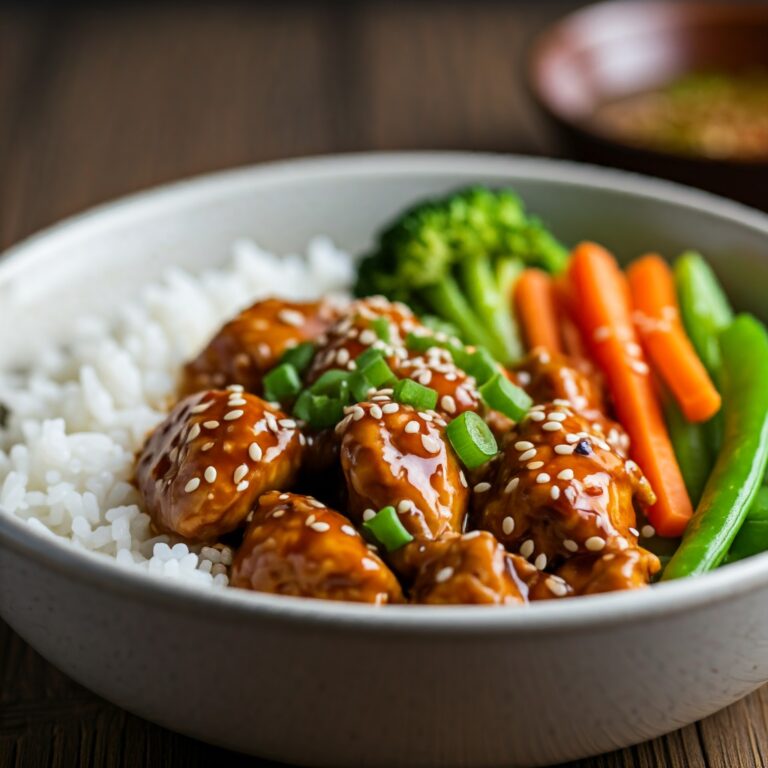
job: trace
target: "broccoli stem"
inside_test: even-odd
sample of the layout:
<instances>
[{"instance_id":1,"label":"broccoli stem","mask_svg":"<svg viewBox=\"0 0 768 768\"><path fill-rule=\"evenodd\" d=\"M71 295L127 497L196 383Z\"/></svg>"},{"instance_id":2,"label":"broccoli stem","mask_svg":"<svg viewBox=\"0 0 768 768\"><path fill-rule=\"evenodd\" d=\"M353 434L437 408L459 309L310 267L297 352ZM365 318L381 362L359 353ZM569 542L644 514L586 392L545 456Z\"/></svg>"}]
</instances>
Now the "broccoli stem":
<instances>
[{"instance_id":1,"label":"broccoli stem","mask_svg":"<svg viewBox=\"0 0 768 768\"><path fill-rule=\"evenodd\" d=\"M470 304L475 308L488 333L494 340L493 346L489 347L489 351L502 363L510 363L520 355L520 343L516 336L511 314L511 306L508 299L508 293L502 291L489 259L482 254L472 254L460 259L459 266L463 286L470 300Z\"/></svg>"},{"instance_id":2,"label":"broccoli stem","mask_svg":"<svg viewBox=\"0 0 768 768\"><path fill-rule=\"evenodd\" d=\"M495 356L498 351L495 339L487 331L470 306L461 289L453 277L448 275L438 283L422 288L420 294L431 307L433 312L457 327L461 333L464 341L470 344L486 347Z\"/></svg>"}]
</instances>

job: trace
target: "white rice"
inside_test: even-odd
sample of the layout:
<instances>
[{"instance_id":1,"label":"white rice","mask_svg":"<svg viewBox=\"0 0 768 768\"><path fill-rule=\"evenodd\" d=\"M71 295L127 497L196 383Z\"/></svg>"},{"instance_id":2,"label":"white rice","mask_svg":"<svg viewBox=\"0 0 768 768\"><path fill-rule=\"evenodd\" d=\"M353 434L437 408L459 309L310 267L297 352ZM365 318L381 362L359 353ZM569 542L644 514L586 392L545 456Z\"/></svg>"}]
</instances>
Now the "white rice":
<instances>
[{"instance_id":1,"label":"white rice","mask_svg":"<svg viewBox=\"0 0 768 768\"><path fill-rule=\"evenodd\" d=\"M131 484L135 452L141 448L148 432L162 419L171 403L180 366L198 352L226 320L259 298L271 296L300 300L348 292L354 275L354 261L325 238L317 238L308 244L306 255L275 256L249 241L237 241L229 265L194 275L177 268L169 271L162 282L146 286L139 300L121 308L111 324L100 318L85 318L77 325L67 349L49 348L23 376L0 372L0 402L11 411L5 429L0 430L0 512L24 519L35 531L65 540L73 546L106 555L120 563L169 578L180 579L204 586L225 586L232 553L227 547L188 546L165 535L151 535L149 516L142 510L137 491Z\"/></svg>"}]
</instances>

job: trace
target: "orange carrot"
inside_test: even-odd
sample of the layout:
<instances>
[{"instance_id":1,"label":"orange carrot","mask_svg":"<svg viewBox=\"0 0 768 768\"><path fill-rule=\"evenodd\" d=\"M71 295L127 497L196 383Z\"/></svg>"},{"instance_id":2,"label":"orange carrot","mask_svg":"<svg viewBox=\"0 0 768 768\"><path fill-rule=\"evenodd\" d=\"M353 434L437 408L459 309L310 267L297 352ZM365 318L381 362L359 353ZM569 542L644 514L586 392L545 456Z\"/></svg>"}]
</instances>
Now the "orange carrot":
<instances>
[{"instance_id":1,"label":"orange carrot","mask_svg":"<svg viewBox=\"0 0 768 768\"><path fill-rule=\"evenodd\" d=\"M658 500L648 512L648 518L659 534L672 537L681 535L693 513L692 506L667 431L659 403L633 327L626 279L612 255L595 243L582 243L574 250L568 272L570 283L578 309L578 320L595 360L604 373L619 419L631 438L631 453L650 482Z\"/></svg>"},{"instance_id":2,"label":"orange carrot","mask_svg":"<svg viewBox=\"0 0 768 768\"><path fill-rule=\"evenodd\" d=\"M515 285L514 300L528 349L542 347L551 352L561 353L562 351L554 286L551 276L539 269L529 268L523 271Z\"/></svg>"},{"instance_id":3,"label":"orange carrot","mask_svg":"<svg viewBox=\"0 0 768 768\"><path fill-rule=\"evenodd\" d=\"M562 275L555 280L555 289L560 327L564 350L567 355L578 361L588 362L589 356L580 332L573 319L572 303L566 276Z\"/></svg>"},{"instance_id":4,"label":"orange carrot","mask_svg":"<svg viewBox=\"0 0 768 768\"><path fill-rule=\"evenodd\" d=\"M630 265L627 274L634 311L635 325L644 347L655 369L671 391L687 420L691 422L708 421L721 407L721 397L686 334L679 319L679 311L673 274L666 262L657 254L648 254Z\"/></svg>"}]
</instances>

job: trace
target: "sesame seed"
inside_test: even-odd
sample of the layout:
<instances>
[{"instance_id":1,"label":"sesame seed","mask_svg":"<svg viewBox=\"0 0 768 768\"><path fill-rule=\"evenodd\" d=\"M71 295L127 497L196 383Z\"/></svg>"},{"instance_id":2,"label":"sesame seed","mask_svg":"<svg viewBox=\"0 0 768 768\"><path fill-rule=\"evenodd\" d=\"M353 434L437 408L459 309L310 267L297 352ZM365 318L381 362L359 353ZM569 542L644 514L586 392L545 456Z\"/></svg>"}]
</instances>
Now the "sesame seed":
<instances>
[{"instance_id":1,"label":"sesame seed","mask_svg":"<svg viewBox=\"0 0 768 768\"><path fill-rule=\"evenodd\" d=\"M367 346L376 343L377 337L374 331L370 329L365 329L360 332L359 339L361 343Z\"/></svg>"},{"instance_id":2,"label":"sesame seed","mask_svg":"<svg viewBox=\"0 0 768 768\"><path fill-rule=\"evenodd\" d=\"M640 375L645 375L649 373L649 369L648 365L644 362L640 360L633 360L630 364L630 368L636 373Z\"/></svg>"},{"instance_id":3,"label":"sesame seed","mask_svg":"<svg viewBox=\"0 0 768 768\"><path fill-rule=\"evenodd\" d=\"M313 523L310 527L315 531L321 533L326 532L330 530L330 526L327 522L321 521Z\"/></svg>"},{"instance_id":4,"label":"sesame seed","mask_svg":"<svg viewBox=\"0 0 768 768\"><path fill-rule=\"evenodd\" d=\"M226 387L226 390L232 392L242 392L245 390L244 389L243 385L234 384Z\"/></svg>"},{"instance_id":5,"label":"sesame seed","mask_svg":"<svg viewBox=\"0 0 768 768\"><path fill-rule=\"evenodd\" d=\"M243 463L236 468L233 475L233 482L236 484L240 483L247 474L249 469L247 465Z\"/></svg>"},{"instance_id":6,"label":"sesame seed","mask_svg":"<svg viewBox=\"0 0 768 768\"><path fill-rule=\"evenodd\" d=\"M628 529L631 534L637 537L639 536L639 532L636 528L632 527L629 527Z\"/></svg>"},{"instance_id":7,"label":"sesame seed","mask_svg":"<svg viewBox=\"0 0 768 768\"><path fill-rule=\"evenodd\" d=\"M399 403L388 403L382 407L382 414L390 414L397 413L400 407Z\"/></svg>"},{"instance_id":8,"label":"sesame seed","mask_svg":"<svg viewBox=\"0 0 768 768\"><path fill-rule=\"evenodd\" d=\"M536 483L540 484L544 484L550 482L551 478L549 474L545 472L541 472L536 478Z\"/></svg>"},{"instance_id":9,"label":"sesame seed","mask_svg":"<svg viewBox=\"0 0 768 768\"><path fill-rule=\"evenodd\" d=\"M531 420L539 422L545 420L546 416L543 412L539 411L529 411L528 416Z\"/></svg>"},{"instance_id":10,"label":"sesame seed","mask_svg":"<svg viewBox=\"0 0 768 768\"><path fill-rule=\"evenodd\" d=\"M336 354L336 361L338 365L343 366L349 362L350 358L350 354L347 348L342 347Z\"/></svg>"},{"instance_id":11,"label":"sesame seed","mask_svg":"<svg viewBox=\"0 0 768 768\"><path fill-rule=\"evenodd\" d=\"M566 442L570 444L574 444L578 442L580 438L579 434L569 433L564 436L566 437L565 438Z\"/></svg>"},{"instance_id":12,"label":"sesame seed","mask_svg":"<svg viewBox=\"0 0 768 768\"><path fill-rule=\"evenodd\" d=\"M440 403L442 408L447 412L451 414L455 413L456 409L456 405L455 401L453 397L449 395L444 395L441 399Z\"/></svg>"},{"instance_id":13,"label":"sesame seed","mask_svg":"<svg viewBox=\"0 0 768 768\"><path fill-rule=\"evenodd\" d=\"M471 540L480 536L482 532L479 530L474 530L467 533L463 534L462 539L466 541Z\"/></svg>"},{"instance_id":14,"label":"sesame seed","mask_svg":"<svg viewBox=\"0 0 768 768\"><path fill-rule=\"evenodd\" d=\"M295 420L286 418L287 419L280 419L278 422L279 425L287 429L295 429L297 425Z\"/></svg>"},{"instance_id":15,"label":"sesame seed","mask_svg":"<svg viewBox=\"0 0 768 768\"><path fill-rule=\"evenodd\" d=\"M272 513L272 517L274 518L278 518L283 516L284 515L286 510L284 509L277 509Z\"/></svg>"},{"instance_id":16,"label":"sesame seed","mask_svg":"<svg viewBox=\"0 0 768 768\"><path fill-rule=\"evenodd\" d=\"M364 410L358 405L355 405L352 410L352 416L354 421L358 421L363 418L365 414Z\"/></svg>"},{"instance_id":17,"label":"sesame seed","mask_svg":"<svg viewBox=\"0 0 768 768\"><path fill-rule=\"evenodd\" d=\"M638 465L632 460L627 460L625 463L625 468L626 470L631 472L639 469Z\"/></svg>"},{"instance_id":18,"label":"sesame seed","mask_svg":"<svg viewBox=\"0 0 768 768\"><path fill-rule=\"evenodd\" d=\"M554 447L555 453L559 455L571 455L574 451L574 446L570 445L563 444L559 444Z\"/></svg>"},{"instance_id":19,"label":"sesame seed","mask_svg":"<svg viewBox=\"0 0 768 768\"><path fill-rule=\"evenodd\" d=\"M566 420L567 417L565 413L561 412L552 412L547 415L548 419L554 421L558 421L562 422Z\"/></svg>"},{"instance_id":20,"label":"sesame seed","mask_svg":"<svg viewBox=\"0 0 768 768\"><path fill-rule=\"evenodd\" d=\"M641 529L640 533L642 537L646 538L650 538L654 536L656 532L654 527L650 525L644 525Z\"/></svg>"},{"instance_id":21,"label":"sesame seed","mask_svg":"<svg viewBox=\"0 0 768 768\"><path fill-rule=\"evenodd\" d=\"M545 580L546 585L553 594L559 597L564 597L567 593L567 586L560 580L553 576L552 576Z\"/></svg>"},{"instance_id":22,"label":"sesame seed","mask_svg":"<svg viewBox=\"0 0 768 768\"><path fill-rule=\"evenodd\" d=\"M209 450L213 447L215 443L213 442L206 442L201 448L201 452L205 452Z\"/></svg>"},{"instance_id":23,"label":"sesame seed","mask_svg":"<svg viewBox=\"0 0 768 768\"><path fill-rule=\"evenodd\" d=\"M520 555L527 559L532 555L535 548L535 545L532 539L527 539L521 546L519 551Z\"/></svg>"},{"instance_id":24,"label":"sesame seed","mask_svg":"<svg viewBox=\"0 0 768 768\"><path fill-rule=\"evenodd\" d=\"M252 461L257 462L261 460L263 453L261 448L259 444L253 441L249 446L248 451L249 456Z\"/></svg>"},{"instance_id":25,"label":"sesame seed","mask_svg":"<svg viewBox=\"0 0 768 768\"><path fill-rule=\"evenodd\" d=\"M417 377L418 381L421 385L426 386L430 384L432 377L432 373L430 369L425 369Z\"/></svg>"},{"instance_id":26,"label":"sesame seed","mask_svg":"<svg viewBox=\"0 0 768 768\"><path fill-rule=\"evenodd\" d=\"M566 468L558 473L557 478L562 480L569 481L574 479L574 472L571 468Z\"/></svg>"},{"instance_id":27,"label":"sesame seed","mask_svg":"<svg viewBox=\"0 0 768 768\"><path fill-rule=\"evenodd\" d=\"M237 492L241 492L245 490L249 487L249 481L247 480L243 480L243 481L239 483L236 487Z\"/></svg>"},{"instance_id":28,"label":"sesame seed","mask_svg":"<svg viewBox=\"0 0 768 768\"><path fill-rule=\"evenodd\" d=\"M518 441L514 444L514 448L518 451L526 451L534 448L534 444L529 441Z\"/></svg>"},{"instance_id":29,"label":"sesame seed","mask_svg":"<svg viewBox=\"0 0 768 768\"><path fill-rule=\"evenodd\" d=\"M460 482L464 488L468 488L468 483L465 475L463 471L464 470L460 470L459 475Z\"/></svg>"},{"instance_id":30,"label":"sesame seed","mask_svg":"<svg viewBox=\"0 0 768 768\"><path fill-rule=\"evenodd\" d=\"M224 420L229 421L235 420L239 418L244 414L243 410L236 409L228 412L223 416Z\"/></svg>"},{"instance_id":31,"label":"sesame seed","mask_svg":"<svg viewBox=\"0 0 768 768\"><path fill-rule=\"evenodd\" d=\"M309 527L315 523L316 519L316 515L312 512L305 520L305 526Z\"/></svg>"},{"instance_id":32,"label":"sesame seed","mask_svg":"<svg viewBox=\"0 0 768 768\"><path fill-rule=\"evenodd\" d=\"M327 506L322 502L316 499L312 498L308 498L307 503L308 505L318 509L323 509Z\"/></svg>"},{"instance_id":33,"label":"sesame seed","mask_svg":"<svg viewBox=\"0 0 768 768\"><path fill-rule=\"evenodd\" d=\"M563 545L566 550L570 552L578 552L578 544L574 541L570 539L563 539Z\"/></svg>"},{"instance_id":34,"label":"sesame seed","mask_svg":"<svg viewBox=\"0 0 768 768\"><path fill-rule=\"evenodd\" d=\"M440 452L441 446L440 441L433 437L424 433L421 437L421 441L423 446L427 452L434 454Z\"/></svg>"},{"instance_id":35,"label":"sesame seed","mask_svg":"<svg viewBox=\"0 0 768 768\"><path fill-rule=\"evenodd\" d=\"M185 492L190 493L196 490L200 485L200 479L196 477L191 479L187 483L184 488Z\"/></svg>"},{"instance_id":36,"label":"sesame seed","mask_svg":"<svg viewBox=\"0 0 768 768\"><path fill-rule=\"evenodd\" d=\"M297 327L301 326L304 322L304 317L302 313L296 310L286 308L279 311L277 315L278 319L285 324Z\"/></svg>"},{"instance_id":37,"label":"sesame seed","mask_svg":"<svg viewBox=\"0 0 768 768\"><path fill-rule=\"evenodd\" d=\"M524 462L528 461L536 456L537 450L536 448L532 448L527 450L519 456L520 462Z\"/></svg>"},{"instance_id":38,"label":"sesame seed","mask_svg":"<svg viewBox=\"0 0 768 768\"><path fill-rule=\"evenodd\" d=\"M247 401L239 395L235 394L229 398L227 405L231 407L247 405Z\"/></svg>"},{"instance_id":39,"label":"sesame seed","mask_svg":"<svg viewBox=\"0 0 768 768\"><path fill-rule=\"evenodd\" d=\"M550 495L553 500L557 500L560 498L561 492L559 487L553 485L550 491Z\"/></svg>"},{"instance_id":40,"label":"sesame seed","mask_svg":"<svg viewBox=\"0 0 768 768\"><path fill-rule=\"evenodd\" d=\"M211 420L204 422L202 426L207 429L216 429L220 426L220 422L215 420Z\"/></svg>"},{"instance_id":41,"label":"sesame seed","mask_svg":"<svg viewBox=\"0 0 768 768\"><path fill-rule=\"evenodd\" d=\"M473 489L475 493L482 493L486 492L491 488L491 484L487 482L480 482L475 485Z\"/></svg>"},{"instance_id":42,"label":"sesame seed","mask_svg":"<svg viewBox=\"0 0 768 768\"><path fill-rule=\"evenodd\" d=\"M544 462L542 461L535 461L527 464L527 469L532 471L538 469L539 469L544 466Z\"/></svg>"},{"instance_id":43,"label":"sesame seed","mask_svg":"<svg viewBox=\"0 0 768 768\"><path fill-rule=\"evenodd\" d=\"M543 571L546 567L547 563L547 557L545 553L540 553L536 558L534 562L535 567L539 570Z\"/></svg>"},{"instance_id":44,"label":"sesame seed","mask_svg":"<svg viewBox=\"0 0 768 768\"><path fill-rule=\"evenodd\" d=\"M357 533L355 529L351 525L345 524L341 526L341 531L347 535L351 536L355 536Z\"/></svg>"},{"instance_id":45,"label":"sesame seed","mask_svg":"<svg viewBox=\"0 0 768 768\"><path fill-rule=\"evenodd\" d=\"M506 486L504 490L505 493L510 493L514 491L518 486L520 481L520 477L513 477Z\"/></svg>"},{"instance_id":46,"label":"sesame seed","mask_svg":"<svg viewBox=\"0 0 768 768\"><path fill-rule=\"evenodd\" d=\"M639 357L642 353L642 349L638 343L632 341L626 342L625 349L629 355L635 357Z\"/></svg>"},{"instance_id":47,"label":"sesame seed","mask_svg":"<svg viewBox=\"0 0 768 768\"><path fill-rule=\"evenodd\" d=\"M435 581L438 583L442 583L446 581L452 577L454 573L454 569L450 566L446 566L438 571L435 577Z\"/></svg>"},{"instance_id":48,"label":"sesame seed","mask_svg":"<svg viewBox=\"0 0 768 768\"><path fill-rule=\"evenodd\" d=\"M361 561L362 566L366 570L379 570L379 565L375 561L369 558L365 557Z\"/></svg>"},{"instance_id":49,"label":"sesame seed","mask_svg":"<svg viewBox=\"0 0 768 768\"><path fill-rule=\"evenodd\" d=\"M362 515L362 519L366 522L374 518L376 514L375 510L369 508L365 510Z\"/></svg>"},{"instance_id":50,"label":"sesame seed","mask_svg":"<svg viewBox=\"0 0 768 768\"><path fill-rule=\"evenodd\" d=\"M190 409L190 413L194 414L198 414L203 412L209 408L213 403L213 401L207 401L209 402L202 403L195 406Z\"/></svg>"},{"instance_id":51,"label":"sesame seed","mask_svg":"<svg viewBox=\"0 0 768 768\"><path fill-rule=\"evenodd\" d=\"M428 422L430 422L434 419L431 413L425 412L421 411L423 412L419 412L419 416L423 419Z\"/></svg>"},{"instance_id":52,"label":"sesame seed","mask_svg":"<svg viewBox=\"0 0 768 768\"><path fill-rule=\"evenodd\" d=\"M559 406L566 408L568 408L571 404L570 400L559 398L552 401L554 405Z\"/></svg>"},{"instance_id":53,"label":"sesame seed","mask_svg":"<svg viewBox=\"0 0 768 768\"><path fill-rule=\"evenodd\" d=\"M509 535L513 533L515 526L515 522L514 518L510 516L506 516L502 522L502 530L505 535Z\"/></svg>"},{"instance_id":54,"label":"sesame seed","mask_svg":"<svg viewBox=\"0 0 768 768\"><path fill-rule=\"evenodd\" d=\"M207 482L210 483L214 483L217 477L217 472L216 468L212 466L208 466L204 473L204 477Z\"/></svg>"},{"instance_id":55,"label":"sesame seed","mask_svg":"<svg viewBox=\"0 0 768 768\"><path fill-rule=\"evenodd\" d=\"M397 512L401 514L405 514L413 509L415 505L412 501L407 499L403 499L398 503L397 508Z\"/></svg>"},{"instance_id":56,"label":"sesame seed","mask_svg":"<svg viewBox=\"0 0 768 768\"><path fill-rule=\"evenodd\" d=\"M371 416L376 419L381 419L383 414L380 406L374 403L370 407L369 411Z\"/></svg>"},{"instance_id":57,"label":"sesame seed","mask_svg":"<svg viewBox=\"0 0 768 768\"><path fill-rule=\"evenodd\" d=\"M598 536L593 536L585 540L584 544L587 550L595 552L600 551L605 547L606 543L604 539Z\"/></svg>"},{"instance_id":58,"label":"sesame seed","mask_svg":"<svg viewBox=\"0 0 768 768\"><path fill-rule=\"evenodd\" d=\"M190 429L185 442L188 443L195 439L201 433L201 429L199 424L195 423Z\"/></svg>"},{"instance_id":59,"label":"sesame seed","mask_svg":"<svg viewBox=\"0 0 768 768\"><path fill-rule=\"evenodd\" d=\"M549 421L542 425L542 429L546 431L555 431L562 430L563 428L562 424L558 422L554 421Z\"/></svg>"},{"instance_id":60,"label":"sesame seed","mask_svg":"<svg viewBox=\"0 0 768 768\"><path fill-rule=\"evenodd\" d=\"M411 420L405 425L404 429L406 433L411 433L411 434L419 432L420 428L419 422L415 420Z\"/></svg>"}]
</instances>

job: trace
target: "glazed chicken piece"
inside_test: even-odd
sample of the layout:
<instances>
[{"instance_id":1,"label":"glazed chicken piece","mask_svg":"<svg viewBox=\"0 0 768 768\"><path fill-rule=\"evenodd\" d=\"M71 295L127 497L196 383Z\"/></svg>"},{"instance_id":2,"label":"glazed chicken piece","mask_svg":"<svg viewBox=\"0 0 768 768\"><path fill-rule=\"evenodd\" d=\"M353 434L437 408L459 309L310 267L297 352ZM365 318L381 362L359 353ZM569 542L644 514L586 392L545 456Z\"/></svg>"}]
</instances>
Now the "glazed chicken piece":
<instances>
[{"instance_id":1,"label":"glazed chicken piece","mask_svg":"<svg viewBox=\"0 0 768 768\"><path fill-rule=\"evenodd\" d=\"M288 487L297 475L305 441L294 421L256 396L244 393L234 386L227 391L211 390L191 395L180 401L162 424L154 430L138 457L136 481L147 511L156 529L197 541L214 541L221 535L235 529L245 520L257 498L267 490Z\"/></svg>"},{"instance_id":2,"label":"glazed chicken piece","mask_svg":"<svg viewBox=\"0 0 768 768\"><path fill-rule=\"evenodd\" d=\"M277 299L267 299L258 302L238 315L223 326L197 358L185 365L181 389L184 394L211 388L220 388L232 384L243 386L247 391L260 394L263 375L276 365L286 350L304 341L310 341L324 332L338 318L339 309L327 301L302 303L289 302Z\"/></svg>"},{"instance_id":3,"label":"glazed chicken piece","mask_svg":"<svg viewBox=\"0 0 768 768\"><path fill-rule=\"evenodd\" d=\"M641 588L648 585L653 575L658 572L660 565L657 557L643 548L630 548L621 551L598 555L579 555L567 560L555 572L573 591L574 595L585 595Z\"/></svg>"},{"instance_id":4,"label":"glazed chicken piece","mask_svg":"<svg viewBox=\"0 0 768 768\"><path fill-rule=\"evenodd\" d=\"M468 410L478 411L480 407L480 397L475 380L464 371L455 365L449 351L438 347L431 347L423 353L410 353L408 359L400 360L396 373L401 378L409 378L438 392L438 400L436 410L450 419Z\"/></svg>"},{"instance_id":5,"label":"glazed chicken piece","mask_svg":"<svg viewBox=\"0 0 768 768\"><path fill-rule=\"evenodd\" d=\"M375 296L355 301L347 308L328 331L318 339L318 348L307 375L307 382L312 383L325 372L332 369L355 370L355 358L370 348L380 349L391 369L395 372L399 361L408 357L403 341L409 332L420 325L419 321L407 306L398 302L392 303L382 297ZM377 330L377 325L386 326L384 334L389 340L384 342Z\"/></svg>"},{"instance_id":6,"label":"glazed chicken piece","mask_svg":"<svg viewBox=\"0 0 768 768\"><path fill-rule=\"evenodd\" d=\"M537 405L508 437L492 483L486 482L474 486L474 502L478 527L492 531L508 549L518 552L542 570L548 565L555 566L574 554L617 553L637 546L635 504L642 509L655 502L655 496L636 463L625 459L591 428L590 422L559 400L560 404Z\"/></svg>"},{"instance_id":7,"label":"glazed chicken piece","mask_svg":"<svg viewBox=\"0 0 768 768\"><path fill-rule=\"evenodd\" d=\"M541 574L534 566L519 556L508 553L493 535L485 531L473 531L462 535L454 535L422 545L422 559L411 592L411 602L431 604L520 604L528 602L530 588L541 579Z\"/></svg>"},{"instance_id":8,"label":"glazed chicken piece","mask_svg":"<svg viewBox=\"0 0 768 768\"><path fill-rule=\"evenodd\" d=\"M232 565L231 584L237 587L276 594L381 604L403 602L402 590L394 574L366 544L347 518L311 497L273 491L262 496Z\"/></svg>"},{"instance_id":9,"label":"glazed chicken piece","mask_svg":"<svg viewBox=\"0 0 768 768\"><path fill-rule=\"evenodd\" d=\"M468 504L466 480L453 450L444 438L444 420L434 412L417 412L413 407L393 402L388 395L377 395L369 402L359 403L347 409L348 414L336 428L341 437L341 462L349 497L348 506L351 517L359 524L383 506L394 506L403 525L417 541L432 540L450 532L462 532Z\"/></svg>"}]
</instances>

